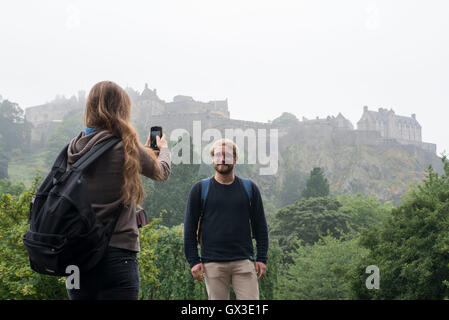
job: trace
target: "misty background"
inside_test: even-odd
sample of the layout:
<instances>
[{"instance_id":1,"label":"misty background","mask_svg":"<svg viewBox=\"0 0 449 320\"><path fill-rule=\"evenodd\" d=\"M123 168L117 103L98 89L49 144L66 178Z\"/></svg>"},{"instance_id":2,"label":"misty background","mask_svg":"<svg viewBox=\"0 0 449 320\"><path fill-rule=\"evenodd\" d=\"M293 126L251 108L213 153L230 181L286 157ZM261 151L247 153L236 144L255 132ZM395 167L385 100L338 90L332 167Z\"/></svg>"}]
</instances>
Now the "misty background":
<instances>
[{"instance_id":1,"label":"misty background","mask_svg":"<svg viewBox=\"0 0 449 320\"><path fill-rule=\"evenodd\" d=\"M279 299L312 300L385 299L390 300L449 299L449 161L435 155L449 149L447 122L449 62L449 1L376 1L372 0L320 1L73 1L1 1L0 6L0 231L0 299L68 299L64 279L45 276L32 271L22 235L30 228L30 203L62 148L83 129L83 94L76 98L80 89L87 92L99 81L111 80L126 88L134 102L131 122L139 134L141 142L148 133L149 122L162 125L167 133L177 128L190 129L193 119L202 120L202 128L279 128L279 169L275 175L260 175L258 165L238 164L235 175L251 178L260 191L269 231L270 246L266 277L260 283L260 299ZM183 257L183 226L188 196L193 185L214 172L213 166L172 164L170 178L164 182L142 179L145 197L141 205L152 223L139 230L140 299L162 300L207 299L205 283L194 282L187 261ZM381 274L380 290L368 290L366 267L375 265ZM365 129L355 131L344 117L349 118L355 128L365 106L373 112L364 114ZM378 123L390 107L400 116ZM422 126L422 142L420 132L412 113ZM23 108L39 106L28 110L25 122ZM304 116L312 121L299 122Z\"/></svg>"},{"instance_id":2,"label":"misty background","mask_svg":"<svg viewBox=\"0 0 449 320\"><path fill-rule=\"evenodd\" d=\"M266 122L275 118L285 111L293 113L300 119L304 116L310 119L341 113L356 126L366 104L371 111L381 107L395 110L395 114L409 116L414 112L422 128L423 141L436 143L438 154L449 149L449 132L446 128L449 78L449 3L445 1L367 1L363 0L327 1L202 1L1 1L0 6L1 17L0 22L0 95L24 108L49 102L58 94L69 97L81 90L88 91L98 80L112 80L124 87L129 86L141 91L147 81L151 89L156 88L160 98L169 101L177 94L189 95L200 102L228 98L231 118Z\"/></svg>"}]
</instances>

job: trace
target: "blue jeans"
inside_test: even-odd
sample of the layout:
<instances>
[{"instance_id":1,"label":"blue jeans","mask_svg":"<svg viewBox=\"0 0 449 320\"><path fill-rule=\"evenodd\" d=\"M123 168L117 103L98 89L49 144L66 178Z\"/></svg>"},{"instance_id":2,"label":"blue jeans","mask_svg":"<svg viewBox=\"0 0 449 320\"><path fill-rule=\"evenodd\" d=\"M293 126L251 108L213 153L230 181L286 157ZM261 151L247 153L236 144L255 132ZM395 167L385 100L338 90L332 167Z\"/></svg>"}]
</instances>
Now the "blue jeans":
<instances>
[{"instance_id":1,"label":"blue jeans","mask_svg":"<svg viewBox=\"0 0 449 320\"><path fill-rule=\"evenodd\" d=\"M80 289L67 289L70 300L137 300L139 295L140 279L139 266L135 252L118 248L108 247L105 255L95 267L87 272L80 274Z\"/></svg>"}]
</instances>

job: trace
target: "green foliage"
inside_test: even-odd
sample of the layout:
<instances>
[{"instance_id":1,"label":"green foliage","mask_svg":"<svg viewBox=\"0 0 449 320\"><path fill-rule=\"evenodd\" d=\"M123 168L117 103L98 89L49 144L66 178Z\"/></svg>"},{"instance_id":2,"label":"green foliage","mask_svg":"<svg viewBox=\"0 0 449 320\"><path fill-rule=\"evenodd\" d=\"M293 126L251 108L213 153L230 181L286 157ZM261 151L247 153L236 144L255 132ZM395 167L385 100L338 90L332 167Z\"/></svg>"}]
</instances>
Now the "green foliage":
<instances>
[{"instance_id":1,"label":"green foliage","mask_svg":"<svg viewBox=\"0 0 449 320\"><path fill-rule=\"evenodd\" d=\"M292 255L293 263L289 265L287 271L281 276L278 294L278 299L312 299L316 300L323 299L351 299L350 282L350 276L354 267L360 258L366 255L368 250L360 247L358 243L357 239L343 238L337 239L331 236L325 236L318 241L313 245L299 245Z\"/></svg>"},{"instance_id":2,"label":"green foliage","mask_svg":"<svg viewBox=\"0 0 449 320\"><path fill-rule=\"evenodd\" d=\"M305 244L313 244L323 235L330 234L337 237L348 230L349 215L339 211L341 205L338 200L330 198L321 197L298 201L293 204L282 208L277 212L271 228L270 234L272 238L279 240L279 244L283 250L285 255L292 251L297 245L297 241L300 240ZM288 261L287 256L283 257Z\"/></svg>"},{"instance_id":3,"label":"green foliage","mask_svg":"<svg viewBox=\"0 0 449 320\"><path fill-rule=\"evenodd\" d=\"M28 228L28 217L30 200L37 188L40 179L36 178L31 189L26 191L18 196L5 193L0 197L0 256L2 257L0 261L0 299L67 299L64 278L59 278L41 275L36 273L30 269L29 264L28 255L22 241L22 237Z\"/></svg>"},{"instance_id":4,"label":"green foliage","mask_svg":"<svg viewBox=\"0 0 449 320\"><path fill-rule=\"evenodd\" d=\"M7 193L17 196L24 192L25 190L25 185L22 183L15 184L9 179L1 179L0 182L0 195Z\"/></svg>"},{"instance_id":5,"label":"green foliage","mask_svg":"<svg viewBox=\"0 0 449 320\"><path fill-rule=\"evenodd\" d=\"M377 230L365 231L362 235L361 244L370 250L369 254L357 267L354 271L352 283L353 297L363 299L440 299L448 297L449 290L445 283L449 278L449 162L443 157L445 173L440 176L429 167L426 179L420 184L412 188L404 199L402 205L392 210L391 215L385 223ZM380 290L366 290L364 279L368 276L364 272L367 265L376 265L380 271Z\"/></svg>"},{"instance_id":6,"label":"green foliage","mask_svg":"<svg viewBox=\"0 0 449 320\"><path fill-rule=\"evenodd\" d=\"M7 100L0 101L0 134L1 144L6 152L8 152L20 146L22 148L28 146L29 139L31 130L31 124L26 121L24 116L24 112L17 103L14 103Z\"/></svg>"},{"instance_id":7,"label":"green foliage","mask_svg":"<svg viewBox=\"0 0 449 320\"><path fill-rule=\"evenodd\" d=\"M268 252L267 271L266 276L261 280L259 280L259 295L261 300L271 300L276 299L276 290L278 287L279 279L279 275L282 270L281 260L282 256L282 250L279 245L277 241L270 241L270 244ZM256 246L254 243L254 249Z\"/></svg>"},{"instance_id":8,"label":"green foliage","mask_svg":"<svg viewBox=\"0 0 449 320\"><path fill-rule=\"evenodd\" d=\"M141 294L141 299L164 300L207 299L207 294L205 288L204 283L199 283L193 279L187 262L184 255L183 244L183 227L180 225L169 228L162 226L143 232L140 237L142 250L139 260L144 261L140 266L140 272L142 277Z\"/></svg>"},{"instance_id":9,"label":"green foliage","mask_svg":"<svg viewBox=\"0 0 449 320\"><path fill-rule=\"evenodd\" d=\"M8 160L9 160L4 149L1 144L1 134L0 137L0 179L3 179L8 177Z\"/></svg>"},{"instance_id":10,"label":"green foliage","mask_svg":"<svg viewBox=\"0 0 449 320\"><path fill-rule=\"evenodd\" d=\"M350 220L350 226L356 231L360 231L364 228L370 229L375 228L382 224L387 218L394 207L389 201L382 205L377 199L371 196L359 194L351 195L347 195L343 194L338 196L337 199L342 205L339 209L340 212L349 216Z\"/></svg>"},{"instance_id":11,"label":"green foliage","mask_svg":"<svg viewBox=\"0 0 449 320\"><path fill-rule=\"evenodd\" d=\"M168 180L164 182L159 182L145 179L144 184L146 196L142 206L149 215L151 219L158 218L163 211L161 224L169 227L183 223L189 191L193 185L204 177L198 174L199 165L195 164L172 164L171 170L171 174Z\"/></svg>"},{"instance_id":12,"label":"green foliage","mask_svg":"<svg viewBox=\"0 0 449 320\"><path fill-rule=\"evenodd\" d=\"M27 150L29 143L31 131L31 124L26 121L24 117L24 111L19 107L17 103L14 103L7 100L0 100L0 179L7 178L8 176L8 163L10 159L12 151L21 152L21 150Z\"/></svg>"},{"instance_id":13,"label":"green foliage","mask_svg":"<svg viewBox=\"0 0 449 320\"><path fill-rule=\"evenodd\" d=\"M302 196L306 199L313 197L325 197L329 195L329 184L326 178L325 178L323 170L319 167L315 167L311 172L309 178L306 183L306 187L302 190Z\"/></svg>"},{"instance_id":14,"label":"green foliage","mask_svg":"<svg viewBox=\"0 0 449 320\"><path fill-rule=\"evenodd\" d=\"M299 170L295 168L288 167L286 171L284 180L281 187L279 197L279 206L282 207L293 203L298 200L301 200L301 190L305 187L307 176Z\"/></svg>"}]
</instances>

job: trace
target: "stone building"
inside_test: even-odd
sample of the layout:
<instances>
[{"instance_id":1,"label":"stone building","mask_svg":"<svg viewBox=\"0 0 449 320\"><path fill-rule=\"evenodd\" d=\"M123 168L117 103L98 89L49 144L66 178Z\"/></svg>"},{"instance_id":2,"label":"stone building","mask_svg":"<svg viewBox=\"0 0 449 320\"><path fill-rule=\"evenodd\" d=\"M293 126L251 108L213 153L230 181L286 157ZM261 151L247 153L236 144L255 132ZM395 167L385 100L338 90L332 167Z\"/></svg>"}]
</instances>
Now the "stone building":
<instances>
[{"instance_id":1,"label":"stone building","mask_svg":"<svg viewBox=\"0 0 449 320\"><path fill-rule=\"evenodd\" d=\"M53 129L63 120L64 116L73 110L83 108L86 100L85 95L85 91L78 91L78 97L74 96L68 99L63 96L56 96L54 100L48 103L41 105L29 107L25 109L25 119L32 124L30 143L32 147L39 147L44 146Z\"/></svg>"},{"instance_id":2,"label":"stone building","mask_svg":"<svg viewBox=\"0 0 449 320\"><path fill-rule=\"evenodd\" d=\"M229 118L230 116L228 108L228 104L227 100L222 100L210 101L206 103L198 101L195 101L191 96L178 95L173 98L173 102L167 103L166 106L166 112L172 114L199 113L203 113L207 112L218 115L224 118Z\"/></svg>"},{"instance_id":3,"label":"stone building","mask_svg":"<svg viewBox=\"0 0 449 320\"><path fill-rule=\"evenodd\" d=\"M372 131L376 131L380 132L381 136L388 139L422 142L421 131L421 126L416 119L416 115L412 113L411 117L408 117L396 115L392 109L388 110L384 108L379 108L377 112L368 110L368 106L365 106L361 119L357 123L358 130Z\"/></svg>"},{"instance_id":4,"label":"stone building","mask_svg":"<svg viewBox=\"0 0 449 320\"><path fill-rule=\"evenodd\" d=\"M140 123L144 125L154 124L156 120L173 122L175 117L180 117L181 122L191 118L198 120L213 117L211 118L229 119L229 113L227 100L219 100L206 102L196 101L192 97L183 95L178 95L174 97L172 102L166 102L158 97L156 89L152 90L148 88L148 84L145 84L145 88L140 95L131 89L127 90L133 100L132 115L132 120L136 123Z\"/></svg>"},{"instance_id":5,"label":"stone building","mask_svg":"<svg viewBox=\"0 0 449 320\"><path fill-rule=\"evenodd\" d=\"M338 113L337 117L333 116L328 116L325 118L321 119L317 116L316 119L312 119L310 120L304 117L302 117L302 124L307 125L328 125L335 128L354 130L354 128L351 122L340 113Z\"/></svg>"},{"instance_id":6,"label":"stone building","mask_svg":"<svg viewBox=\"0 0 449 320\"><path fill-rule=\"evenodd\" d=\"M378 108L378 111L370 111L367 106L364 105L362 117L357 123L357 130L364 131L375 131L380 133L381 137L387 140L394 140L401 144L410 145L412 144L432 152L436 153L436 144L426 143L422 141L422 135L421 126L417 120L415 114L411 114L411 117L396 115L392 109L388 110L385 108Z\"/></svg>"}]
</instances>

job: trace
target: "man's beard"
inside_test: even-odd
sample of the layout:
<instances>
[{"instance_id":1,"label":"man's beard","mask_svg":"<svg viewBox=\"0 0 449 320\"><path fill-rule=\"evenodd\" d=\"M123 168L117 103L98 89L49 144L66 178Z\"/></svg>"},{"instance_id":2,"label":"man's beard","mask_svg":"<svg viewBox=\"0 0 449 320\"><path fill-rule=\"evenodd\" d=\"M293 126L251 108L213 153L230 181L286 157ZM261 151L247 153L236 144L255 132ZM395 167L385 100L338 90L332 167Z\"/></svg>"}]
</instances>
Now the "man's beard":
<instances>
[{"instance_id":1,"label":"man's beard","mask_svg":"<svg viewBox=\"0 0 449 320\"><path fill-rule=\"evenodd\" d=\"M233 164L214 164L214 167L217 172L221 174L227 174L231 172L233 170L234 166Z\"/></svg>"}]
</instances>

